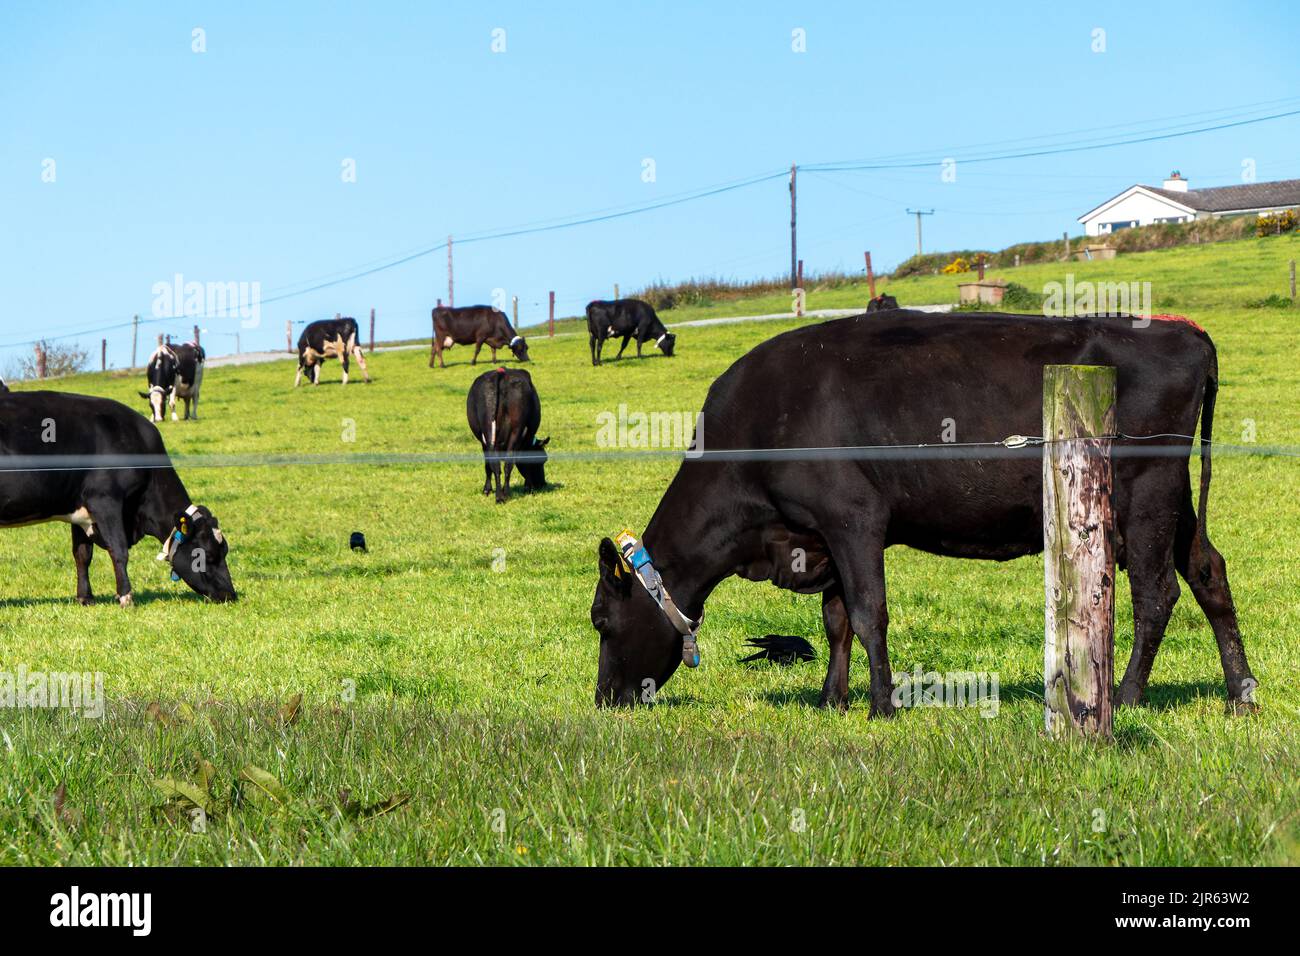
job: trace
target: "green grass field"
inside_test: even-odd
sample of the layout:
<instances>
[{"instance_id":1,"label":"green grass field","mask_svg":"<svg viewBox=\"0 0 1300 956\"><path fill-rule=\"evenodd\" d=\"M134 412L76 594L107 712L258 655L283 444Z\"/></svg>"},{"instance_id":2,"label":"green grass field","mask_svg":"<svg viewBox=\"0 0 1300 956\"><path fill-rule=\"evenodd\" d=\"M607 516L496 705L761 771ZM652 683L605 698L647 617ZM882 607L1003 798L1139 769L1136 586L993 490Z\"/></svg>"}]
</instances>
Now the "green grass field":
<instances>
[{"instance_id":1,"label":"green grass field","mask_svg":"<svg viewBox=\"0 0 1300 956\"><path fill-rule=\"evenodd\" d=\"M747 349L796 323L779 321L681 330L677 355L588 366L586 335L529 338L551 451L550 489L497 506L480 495L482 464L180 466L192 496L220 517L241 602L217 607L168 582L151 538L132 550L136 607L118 608L106 553L91 568L98 604L77 606L67 526L54 524L0 531L0 669L103 671L108 707L103 720L58 711L0 710L0 861L13 864L1271 864L1300 862L1300 690L1295 662L1300 626L1294 535L1300 523L1300 461L1276 457L1220 455L1215 464L1209 528L1227 561L1262 709L1250 718L1225 717L1221 668L1210 629L1184 586L1142 708L1119 711L1112 745L1053 742L1042 735L1042 564L1038 556L1000 564L943 559L898 548L888 554L893 669L997 671L1002 694L995 718L973 709L918 709L884 722L867 720L865 653L857 648L847 715L815 709L826 663L818 599L732 579L714 592L701 638L704 666L673 677L654 708L618 714L593 710L598 639L588 620L599 539L627 525L642 530L677 465L668 459L562 460L562 453L595 450L598 414L617 409L697 411L712 380ZM320 387L292 390L292 361L207 371L201 421L161 424L168 450L180 456L478 452L464 420L470 351L453 349L448 370L429 370L426 351L376 353L371 385L338 386L339 365L330 362ZM1185 312L1215 336L1222 366L1215 438L1239 443L1252 422L1257 445L1300 444L1300 309L1247 309L1247 301L1282 292L1300 241L1284 238L1171 250L1070 266L1078 278L1151 280L1157 311ZM788 669L738 665L743 639L770 632L808 635L820 659ZM142 410L137 375L84 375L53 387L116 398ZM954 300L955 278L933 277L882 285L905 304ZM788 310L785 296L667 314L666 321ZM1117 606L1117 670L1127 662L1133 630L1126 586ZM1067 269L1056 264L1002 273L1035 290ZM865 290L811 293L809 309L863 304ZM369 555L348 551L350 531L366 533ZM200 826L180 792L208 807Z\"/></svg>"}]
</instances>

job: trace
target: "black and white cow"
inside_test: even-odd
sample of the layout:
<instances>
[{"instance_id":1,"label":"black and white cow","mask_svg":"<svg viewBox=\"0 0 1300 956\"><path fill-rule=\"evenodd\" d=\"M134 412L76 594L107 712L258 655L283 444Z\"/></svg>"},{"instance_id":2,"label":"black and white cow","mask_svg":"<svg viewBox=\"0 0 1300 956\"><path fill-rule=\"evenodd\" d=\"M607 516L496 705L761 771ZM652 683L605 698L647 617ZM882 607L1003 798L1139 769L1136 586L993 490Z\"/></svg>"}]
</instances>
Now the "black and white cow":
<instances>
[{"instance_id":1,"label":"black and white cow","mask_svg":"<svg viewBox=\"0 0 1300 956\"><path fill-rule=\"evenodd\" d=\"M872 714L887 717L895 708L886 634L885 550L900 544L939 555L1003 561L1043 551L1042 449L1002 448L1009 435L1036 435L1041 429L1045 364L1107 365L1118 368L1117 431L1123 436L1154 436L1152 441L1116 440L1112 488L1117 566L1128 570L1134 617L1133 649L1115 701L1126 706L1139 703L1179 593L1178 576L1185 581L1213 629L1232 711L1252 710L1254 688L1222 557L1209 538L1206 521L1218 363L1214 344L1203 331L1183 321L1072 320L990 313L978 318L889 310L812 325L769 338L735 362L709 389L701 417L718 425L701 459L684 461L659 503L632 558L644 588L624 564L625 556L608 537L599 546L599 577L590 617L600 636L596 704L635 705L647 684L661 689L680 664L697 662L695 636L707 600L718 584L733 574L800 593L819 593L831 655L820 704L840 709L848 703L849 658L855 634L868 652ZM989 444L973 455L934 444L941 421L955 416L966 442ZM1200 416L1200 487L1194 496L1187 466ZM855 452L903 445L902 454Z\"/></svg>"},{"instance_id":2,"label":"black and white cow","mask_svg":"<svg viewBox=\"0 0 1300 956\"><path fill-rule=\"evenodd\" d=\"M467 419L472 432L480 442L484 453L485 479L482 494L490 494L495 483L496 503L504 503L509 495L512 468L517 464L528 491L545 487L546 446L550 439L537 440L541 416L540 399L528 372L521 369L507 369L498 367L479 376L472 384L467 397ZM503 461L505 466L504 483L501 472Z\"/></svg>"},{"instance_id":3,"label":"black and white cow","mask_svg":"<svg viewBox=\"0 0 1300 956\"><path fill-rule=\"evenodd\" d=\"M635 338L638 358L642 357L642 345L653 339L665 356L672 356L677 335L668 332L651 306L642 300L628 298L613 300L598 300L588 303L586 310L592 366L600 365L604 340L608 338L622 337L622 342L615 359L620 358L631 339Z\"/></svg>"},{"instance_id":4,"label":"black and white cow","mask_svg":"<svg viewBox=\"0 0 1300 956\"><path fill-rule=\"evenodd\" d=\"M358 324L354 318L344 317L336 319L314 321L305 327L298 340L299 364L294 386L298 387L305 371L313 385L319 384L319 373L324 360L328 358L338 358L342 365L342 384L346 385L349 380L349 357L355 357L360 365L366 382L370 381L364 353L360 344Z\"/></svg>"},{"instance_id":5,"label":"black and white cow","mask_svg":"<svg viewBox=\"0 0 1300 956\"><path fill-rule=\"evenodd\" d=\"M147 535L165 545L159 559L168 562L174 579L184 580L195 592L220 603L237 599L226 561L228 546L215 517L207 508L194 504L170 462L158 429L126 406L108 399L56 392L32 391L0 394L0 453L5 464L0 473L0 527L14 527L51 521L71 523L72 550L77 574L77 600L84 605L94 601L88 572L95 544L107 551L113 564L118 602L125 608L134 602L127 570L129 548Z\"/></svg>"},{"instance_id":6,"label":"black and white cow","mask_svg":"<svg viewBox=\"0 0 1300 956\"><path fill-rule=\"evenodd\" d=\"M173 422L179 420L176 409L177 398L183 399L185 406L185 419L198 418L198 402L205 362L205 351L198 345L189 343L177 345L160 345L151 356L145 368L149 391L138 394L149 401L152 422L164 421L164 409L169 403Z\"/></svg>"}]
</instances>

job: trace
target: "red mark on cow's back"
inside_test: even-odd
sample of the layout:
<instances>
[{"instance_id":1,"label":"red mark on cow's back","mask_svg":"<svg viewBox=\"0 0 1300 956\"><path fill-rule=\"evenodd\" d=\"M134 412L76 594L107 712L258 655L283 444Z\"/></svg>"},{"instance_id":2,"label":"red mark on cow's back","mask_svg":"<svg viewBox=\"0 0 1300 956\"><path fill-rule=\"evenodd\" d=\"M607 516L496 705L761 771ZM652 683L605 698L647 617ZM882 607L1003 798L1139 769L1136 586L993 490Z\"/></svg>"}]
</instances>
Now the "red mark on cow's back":
<instances>
[{"instance_id":1,"label":"red mark on cow's back","mask_svg":"<svg viewBox=\"0 0 1300 956\"><path fill-rule=\"evenodd\" d=\"M496 372L500 374L504 374L507 370L503 367L497 367Z\"/></svg>"},{"instance_id":2,"label":"red mark on cow's back","mask_svg":"<svg viewBox=\"0 0 1300 956\"><path fill-rule=\"evenodd\" d=\"M1198 324L1184 315L1164 314L1157 314L1150 317L1152 320L1178 322L1186 324L1203 333L1206 331Z\"/></svg>"}]
</instances>

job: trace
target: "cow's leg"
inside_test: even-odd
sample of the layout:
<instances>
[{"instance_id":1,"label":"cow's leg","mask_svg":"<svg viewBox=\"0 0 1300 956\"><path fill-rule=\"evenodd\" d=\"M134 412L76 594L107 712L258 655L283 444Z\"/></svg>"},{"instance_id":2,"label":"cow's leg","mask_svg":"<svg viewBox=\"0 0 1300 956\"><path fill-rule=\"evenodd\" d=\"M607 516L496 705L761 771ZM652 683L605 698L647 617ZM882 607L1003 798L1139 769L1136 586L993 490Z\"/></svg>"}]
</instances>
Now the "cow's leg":
<instances>
[{"instance_id":1,"label":"cow's leg","mask_svg":"<svg viewBox=\"0 0 1300 956\"><path fill-rule=\"evenodd\" d=\"M596 363L597 365L601 364L603 352L603 346L606 340L605 336L602 335L597 337L596 354Z\"/></svg>"},{"instance_id":2,"label":"cow's leg","mask_svg":"<svg viewBox=\"0 0 1300 956\"><path fill-rule=\"evenodd\" d=\"M642 348L645 341L638 337L636 343L637 357L642 359Z\"/></svg>"},{"instance_id":3,"label":"cow's leg","mask_svg":"<svg viewBox=\"0 0 1300 956\"><path fill-rule=\"evenodd\" d=\"M87 502L87 508L94 522L95 540L109 553L114 569L117 599L123 608L133 605L132 590L127 571L127 563L129 555L129 545L121 512L121 502L108 499Z\"/></svg>"},{"instance_id":4,"label":"cow's leg","mask_svg":"<svg viewBox=\"0 0 1300 956\"><path fill-rule=\"evenodd\" d=\"M509 497L512 472L514 468L514 455L518 449L522 447L521 433L516 430L509 433L506 443L508 454L505 462L504 473L504 497L499 500L503 501Z\"/></svg>"},{"instance_id":5,"label":"cow's leg","mask_svg":"<svg viewBox=\"0 0 1300 956\"><path fill-rule=\"evenodd\" d=\"M363 373L363 378L366 383L370 382L367 365L364 355L364 350L358 345L354 345L354 354L359 365Z\"/></svg>"},{"instance_id":6,"label":"cow's leg","mask_svg":"<svg viewBox=\"0 0 1300 956\"><path fill-rule=\"evenodd\" d=\"M435 329L434 337L431 346L431 352L429 362L429 367L434 368L438 359L440 358L440 350L438 347L438 337Z\"/></svg>"},{"instance_id":7,"label":"cow's leg","mask_svg":"<svg viewBox=\"0 0 1300 956\"><path fill-rule=\"evenodd\" d=\"M822 616L829 646L829 662L827 674L819 702L820 707L843 710L847 708L848 679L853 635L843 597L838 587L823 592Z\"/></svg>"},{"instance_id":8,"label":"cow's leg","mask_svg":"<svg viewBox=\"0 0 1300 956\"><path fill-rule=\"evenodd\" d=\"M626 334L622 339L621 345L615 359L620 359L630 340L631 336Z\"/></svg>"},{"instance_id":9,"label":"cow's leg","mask_svg":"<svg viewBox=\"0 0 1300 956\"><path fill-rule=\"evenodd\" d=\"M299 387L303 374L303 367L301 361L295 377L294 388Z\"/></svg>"},{"instance_id":10,"label":"cow's leg","mask_svg":"<svg viewBox=\"0 0 1300 956\"><path fill-rule=\"evenodd\" d=\"M591 362L593 367L598 365L599 361L597 357L597 350L596 346L597 340L595 334L589 334L589 344L591 355Z\"/></svg>"},{"instance_id":11,"label":"cow's leg","mask_svg":"<svg viewBox=\"0 0 1300 956\"><path fill-rule=\"evenodd\" d=\"M1226 573L1226 562L1206 536L1203 541L1197 530L1196 518L1189 491L1180 513L1174 548L1174 562L1210 623L1215 635L1226 683L1229 708L1235 712L1248 712L1256 709L1253 695L1257 682L1249 669Z\"/></svg>"},{"instance_id":12,"label":"cow's leg","mask_svg":"<svg viewBox=\"0 0 1300 956\"><path fill-rule=\"evenodd\" d=\"M84 605L93 604L94 599L89 576L89 568L93 555L93 543L82 527L75 524L71 526L72 549L77 575L77 601Z\"/></svg>"},{"instance_id":13,"label":"cow's leg","mask_svg":"<svg viewBox=\"0 0 1300 956\"><path fill-rule=\"evenodd\" d=\"M177 404L177 395L174 388L170 394L169 405L172 419L174 422L179 420L176 408Z\"/></svg>"},{"instance_id":14,"label":"cow's leg","mask_svg":"<svg viewBox=\"0 0 1300 956\"><path fill-rule=\"evenodd\" d=\"M893 716L893 685L886 640L888 621L885 588L884 561L884 531L888 521L880 506L869 500L857 504L846 502L844 511L851 519L837 523L833 536L827 535L833 561L839 573L841 588L850 626L868 652L870 670L871 716Z\"/></svg>"},{"instance_id":15,"label":"cow's leg","mask_svg":"<svg viewBox=\"0 0 1300 956\"><path fill-rule=\"evenodd\" d=\"M485 458L484 462L485 474L485 482L481 493L486 496L492 492L492 469L487 459L488 449L484 447Z\"/></svg>"},{"instance_id":16,"label":"cow's leg","mask_svg":"<svg viewBox=\"0 0 1300 956\"><path fill-rule=\"evenodd\" d=\"M342 367L342 385L346 386L349 379L349 351L345 346L340 353L340 360Z\"/></svg>"},{"instance_id":17,"label":"cow's leg","mask_svg":"<svg viewBox=\"0 0 1300 956\"><path fill-rule=\"evenodd\" d=\"M1173 559L1174 523L1167 504L1168 494L1160 486L1177 477L1166 478L1158 471L1151 471L1149 482L1135 489L1128 509L1129 515L1124 532L1126 559L1134 616L1134 640L1133 649L1116 697L1116 704L1123 706L1137 706L1148 683L1153 664L1179 593Z\"/></svg>"},{"instance_id":18,"label":"cow's leg","mask_svg":"<svg viewBox=\"0 0 1300 956\"><path fill-rule=\"evenodd\" d=\"M494 346L490 346L491 354L491 360L493 364L497 364L497 348Z\"/></svg>"},{"instance_id":19,"label":"cow's leg","mask_svg":"<svg viewBox=\"0 0 1300 956\"><path fill-rule=\"evenodd\" d=\"M317 360L312 367L312 384L315 386L319 384L319 375L323 362Z\"/></svg>"},{"instance_id":20,"label":"cow's leg","mask_svg":"<svg viewBox=\"0 0 1300 956\"><path fill-rule=\"evenodd\" d=\"M483 343L482 339L476 342L476 344L471 363L471 365L475 365L477 361L477 358L480 353Z\"/></svg>"}]
</instances>

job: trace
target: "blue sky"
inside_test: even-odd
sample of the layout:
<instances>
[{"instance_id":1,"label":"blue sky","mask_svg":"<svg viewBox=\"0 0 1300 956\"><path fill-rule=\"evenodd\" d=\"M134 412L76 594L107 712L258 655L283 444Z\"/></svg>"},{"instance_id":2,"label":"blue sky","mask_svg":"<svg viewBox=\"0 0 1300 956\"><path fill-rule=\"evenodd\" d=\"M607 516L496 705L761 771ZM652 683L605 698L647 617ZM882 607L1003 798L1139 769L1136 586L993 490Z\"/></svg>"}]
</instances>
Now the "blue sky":
<instances>
[{"instance_id":1,"label":"blue sky","mask_svg":"<svg viewBox=\"0 0 1300 956\"><path fill-rule=\"evenodd\" d=\"M1167 127L1300 108L1300 77L1291 40L1300 34L1295 3L1044 4L692 3L83 3L19 3L0 5L0 367L35 339L152 317L155 282L259 282L263 299L463 236L655 201L801 164L905 155L929 163L925 168L800 175L800 251L808 271L861 269L864 248L883 271L915 251L911 206L938 210L924 222L926 249L992 247L1079 231L1075 217L1133 182L1157 182L1176 167L1196 186L1240 183L1243 160L1254 160L1258 180L1300 177L1300 116L1155 143L966 166L964 157ZM587 300L660 278L774 276L789 269L788 191L779 178L722 194L604 223L467 245L456 250L456 303L490 302L495 289L520 298L521 325L545 318L547 290L556 290L560 314L577 314ZM243 349L283 347L285 322L377 311L380 338L429 334L429 307L446 292L446 255L437 252L353 282L264 305L259 327L242 330ZM96 356L104 335L113 366L130 362L130 328L81 335ZM202 319L210 353L233 352L236 319ZM192 319L142 325L141 352L160 329L187 337ZM939 161L956 158L956 182L942 182ZM806 53L791 50L794 29L806 31ZM203 29L207 52L192 52L194 28ZM356 182L344 182L343 161L355 160ZM504 30L505 52L492 51L496 29ZM645 159L654 160L654 182L643 181ZM1105 52L1094 52L1098 27L1105 31Z\"/></svg>"}]
</instances>

